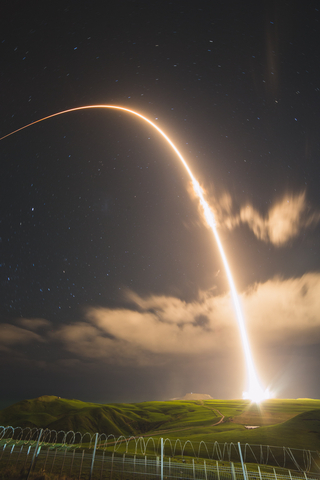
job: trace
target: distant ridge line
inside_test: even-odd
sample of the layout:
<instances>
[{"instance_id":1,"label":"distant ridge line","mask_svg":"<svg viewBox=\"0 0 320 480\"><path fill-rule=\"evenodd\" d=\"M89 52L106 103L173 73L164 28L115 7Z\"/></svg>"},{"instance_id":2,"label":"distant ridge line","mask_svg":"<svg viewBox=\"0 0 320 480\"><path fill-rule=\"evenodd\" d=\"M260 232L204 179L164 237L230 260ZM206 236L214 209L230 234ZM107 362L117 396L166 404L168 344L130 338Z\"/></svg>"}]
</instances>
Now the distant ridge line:
<instances>
[{"instance_id":1,"label":"distant ridge line","mask_svg":"<svg viewBox=\"0 0 320 480\"><path fill-rule=\"evenodd\" d=\"M192 393L188 393L183 397L179 397L170 399L170 401L181 400L215 400L208 394L200 394L194 393L190 392Z\"/></svg>"}]
</instances>

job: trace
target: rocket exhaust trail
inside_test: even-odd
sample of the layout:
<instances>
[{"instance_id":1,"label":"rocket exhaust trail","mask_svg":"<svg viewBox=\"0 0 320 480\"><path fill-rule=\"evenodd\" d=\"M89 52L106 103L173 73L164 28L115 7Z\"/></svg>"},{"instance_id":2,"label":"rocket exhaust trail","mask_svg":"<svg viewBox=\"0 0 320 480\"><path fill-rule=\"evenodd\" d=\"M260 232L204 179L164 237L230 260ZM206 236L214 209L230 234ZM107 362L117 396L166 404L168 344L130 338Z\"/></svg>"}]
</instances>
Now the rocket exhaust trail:
<instances>
[{"instance_id":1,"label":"rocket exhaust trail","mask_svg":"<svg viewBox=\"0 0 320 480\"><path fill-rule=\"evenodd\" d=\"M179 151L167 135L154 123L146 117L135 111L124 107L112 105L100 105L92 105L77 107L61 111L42 118L20 128L0 138L0 141L24 129L48 119L71 112L82 110L95 109L111 109L125 112L138 117L152 126L166 141L172 148L186 169L193 185L194 190L198 198L204 213L206 221L213 233L225 268L231 292L239 328L246 362L249 385L248 386L248 391L243 395L247 398L255 402L259 402L270 397L268 390L264 392L259 382L255 369L241 308L238 296L232 276L216 227L214 215L204 197L202 188L193 175L187 163Z\"/></svg>"}]
</instances>

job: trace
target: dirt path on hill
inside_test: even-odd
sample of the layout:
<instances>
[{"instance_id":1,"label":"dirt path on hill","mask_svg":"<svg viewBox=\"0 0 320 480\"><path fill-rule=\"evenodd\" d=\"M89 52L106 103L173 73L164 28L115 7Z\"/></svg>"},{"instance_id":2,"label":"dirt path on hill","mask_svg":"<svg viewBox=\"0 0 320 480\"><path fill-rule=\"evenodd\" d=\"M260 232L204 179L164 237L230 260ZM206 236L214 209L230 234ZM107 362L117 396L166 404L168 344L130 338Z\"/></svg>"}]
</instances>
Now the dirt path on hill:
<instances>
[{"instance_id":1,"label":"dirt path on hill","mask_svg":"<svg viewBox=\"0 0 320 480\"><path fill-rule=\"evenodd\" d=\"M183 427L185 428L175 429L168 429L156 432L157 433L148 433L130 437L133 439L137 439L141 437L145 437L158 436L166 433L170 433L183 431L190 430L197 427ZM218 422L215 423L209 426L216 426L224 422L225 416L217 409L211 408L204 405L203 406L216 413L221 417ZM108 445L109 445L113 444L118 442L113 442L109 443L108 441ZM118 443L122 443L126 440L122 440Z\"/></svg>"},{"instance_id":2,"label":"dirt path on hill","mask_svg":"<svg viewBox=\"0 0 320 480\"><path fill-rule=\"evenodd\" d=\"M224 422L225 416L217 409L211 409L214 411L218 413L221 417L219 421L211 425L211 426L215 426L220 424Z\"/></svg>"},{"instance_id":3,"label":"dirt path on hill","mask_svg":"<svg viewBox=\"0 0 320 480\"><path fill-rule=\"evenodd\" d=\"M135 439L147 437L157 436L168 433L179 432L193 429L194 427L183 427L185 428L163 430L152 433L148 433L137 435L133 435L125 439L118 441L120 442L116 441L107 442L107 445L111 445L117 443L122 443L126 441L129 438ZM216 425L221 422L222 418L220 420Z\"/></svg>"},{"instance_id":4,"label":"dirt path on hill","mask_svg":"<svg viewBox=\"0 0 320 480\"><path fill-rule=\"evenodd\" d=\"M215 423L209 426L215 426L220 424L224 422L225 416L217 409L211 408L207 406L203 405L203 401L201 401L201 402L203 406L211 411L216 413L221 417L218 422ZM164 433L172 432L176 432L188 430L195 428L196 427L186 427L184 428L173 430L172 429L160 431L154 434L148 435L140 435L143 436L153 436Z\"/></svg>"}]
</instances>

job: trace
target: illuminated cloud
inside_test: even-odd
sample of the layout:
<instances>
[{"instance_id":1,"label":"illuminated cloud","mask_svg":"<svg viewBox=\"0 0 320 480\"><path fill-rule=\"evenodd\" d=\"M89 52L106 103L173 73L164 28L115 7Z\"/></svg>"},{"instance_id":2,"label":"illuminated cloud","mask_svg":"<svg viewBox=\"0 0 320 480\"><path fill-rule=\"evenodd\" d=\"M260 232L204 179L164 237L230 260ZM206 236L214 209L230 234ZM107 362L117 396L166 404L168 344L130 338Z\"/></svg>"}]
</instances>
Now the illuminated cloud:
<instances>
[{"instance_id":1,"label":"illuminated cloud","mask_svg":"<svg viewBox=\"0 0 320 480\"><path fill-rule=\"evenodd\" d=\"M248 320L248 328L254 341L259 343L274 344L308 345L320 343L320 273L308 273L299 278L293 278L285 280L279 278L275 278L262 284L257 284L242 296L245 315Z\"/></svg>"},{"instance_id":2,"label":"illuminated cloud","mask_svg":"<svg viewBox=\"0 0 320 480\"><path fill-rule=\"evenodd\" d=\"M236 332L230 335L225 332L221 337L221 332L230 328L233 321L228 314L230 310L229 299L221 297L219 303L220 319L213 325L211 320L212 312L206 310L212 306L193 303L188 304L176 298L166 297L151 297L145 299L135 296L138 303L144 306L141 310L121 309L91 308L87 313L87 321L61 327L53 336L63 342L68 351L91 358L102 358L121 364L133 361L141 365L153 363L162 363L167 355L171 357L185 355L192 356L211 351L220 351L225 347L231 347L232 341L236 341ZM223 336L225 343L220 343Z\"/></svg>"},{"instance_id":3,"label":"illuminated cloud","mask_svg":"<svg viewBox=\"0 0 320 480\"><path fill-rule=\"evenodd\" d=\"M44 319L17 319L19 326L11 324L0 324L0 350L7 353L17 352L21 357L20 347L30 345L34 342L45 342L62 345L68 356L56 366L70 368L79 364L79 357L84 362L93 362L100 361L111 364L143 366L144 365L161 365L183 358L194 359L206 357L242 355L239 331L230 294L216 295L214 290L200 292L196 301L187 302L173 296L153 295L142 297L131 291L126 292L127 308L116 309L92 307L86 310L84 318L71 324L54 327L52 323ZM280 346L304 346L320 343L320 273L308 273L299 278L284 279L277 277L250 287L240 295L250 341L255 350L261 347Z\"/></svg>"},{"instance_id":4,"label":"illuminated cloud","mask_svg":"<svg viewBox=\"0 0 320 480\"><path fill-rule=\"evenodd\" d=\"M0 324L0 350L7 351L10 347L22 345L30 343L35 341L39 342L43 342L45 340L39 335L31 331L27 328L21 328L17 326L10 324Z\"/></svg>"},{"instance_id":5,"label":"illuminated cloud","mask_svg":"<svg viewBox=\"0 0 320 480\"><path fill-rule=\"evenodd\" d=\"M122 309L90 308L84 321L61 327L53 334L54 338L62 342L68 351L88 359L99 359L114 363L143 365L160 364L176 357L194 357L204 355L212 356L228 352L241 351L240 338L230 295L213 296L211 292L202 292L197 301L188 303L174 297L154 296L143 298L132 292L128 292L128 298L133 308ZM264 283L254 285L240 296L252 345L258 346L287 345L305 345L320 342L320 273L309 273L300 278L284 280L280 278L275 278Z\"/></svg>"},{"instance_id":6,"label":"illuminated cloud","mask_svg":"<svg viewBox=\"0 0 320 480\"><path fill-rule=\"evenodd\" d=\"M312 212L306 201L305 191L297 195L286 195L269 209L266 215L262 215L250 204L241 207L239 212L236 213L231 196L225 193L217 202L213 201L215 216L219 227L226 228L230 230L242 224L247 224L257 238L265 242L270 242L278 246L284 245L291 239L297 236L303 229L316 224L320 222L320 213L316 212Z\"/></svg>"},{"instance_id":7,"label":"illuminated cloud","mask_svg":"<svg viewBox=\"0 0 320 480\"><path fill-rule=\"evenodd\" d=\"M51 322L45 319L41 318L22 318L17 321L21 326L33 331L33 330L37 330L41 328L47 328L51 326Z\"/></svg>"}]
</instances>

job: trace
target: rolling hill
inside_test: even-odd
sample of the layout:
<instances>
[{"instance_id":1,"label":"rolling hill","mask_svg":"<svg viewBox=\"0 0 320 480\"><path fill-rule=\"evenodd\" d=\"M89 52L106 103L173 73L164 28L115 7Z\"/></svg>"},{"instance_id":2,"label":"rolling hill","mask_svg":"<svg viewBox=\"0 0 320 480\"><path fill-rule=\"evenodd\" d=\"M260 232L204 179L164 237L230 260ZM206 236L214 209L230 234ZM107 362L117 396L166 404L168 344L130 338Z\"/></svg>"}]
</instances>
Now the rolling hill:
<instances>
[{"instance_id":1,"label":"rolling hill","mask_svg":"<svg viewBox=\"0 0 320 480\"><path fill-rule=\"evenodd\" d=\"M320 400L303 399L293 400L269 400L258 406L251 404L245 400L179 400L163 402L147 402L132 404L99 404L83 402L78 400L69 400L54 396L44 396L31 400L25 400L0 411L0 426L40 427L55 430L73 431L83 433L102 433L129 436L163 436L172 439L190 439L194 442L235 442L304 448L314 450L320 450ZM246 426L260 426L249 431Z\"/></svg>"},{"instance_id":2,"label":"rolling hill","mask_svg":"<svg viewBox=\"0 0 320 480\"><path fill-rule=\"evenodd\" d=\"M161 427L168 429L179 426L197 426L209 424L218 417L218 414L207 408L194 402L148 402L137 404L97 404L84 402L77 400L68 400L53 396L43 396L32 400L25 400L0 411L0 424L24 427L42 427L57 430L73 430L83 433L88 432L92 433L97 432L118 435L138 435L156 431Z\"/></svg>"}]
</instances>

